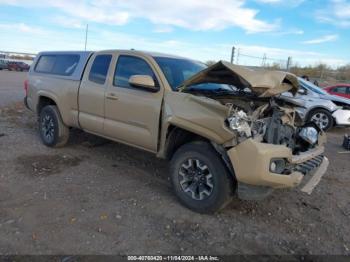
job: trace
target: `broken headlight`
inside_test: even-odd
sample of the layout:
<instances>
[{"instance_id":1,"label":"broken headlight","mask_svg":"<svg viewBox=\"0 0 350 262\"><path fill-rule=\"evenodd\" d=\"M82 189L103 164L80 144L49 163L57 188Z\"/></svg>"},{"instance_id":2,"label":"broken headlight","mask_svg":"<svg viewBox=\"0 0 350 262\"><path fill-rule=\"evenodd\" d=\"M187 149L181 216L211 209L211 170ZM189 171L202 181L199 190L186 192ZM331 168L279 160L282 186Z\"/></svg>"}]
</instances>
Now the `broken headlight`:
<instances>
[{"instance_id":1,"label":"broken headlight","mask_svg":"<svg viewBox=\"0 0 350 262\"><path fill-rule=\"evenodd\" d=\"M232 130L236 131L241 135L245 136L246 137L250 137L251 135L251 130L250 126L248 122L249 120L247 115L244 111L240 110L241 111L234 112L232 116L227 119L229 126Z\"/></svg>"},{"instance_id":2,"label":"broken headlight","mask_svg":"<svg viewBox=\"0 0 350 262\"><path fill-rule=\"evenodd\" d=\"M318 131L313 127L305 127L301 129L299 133L299 137L301 138L305 141L312 145L316 143L318 139Z\"/></svg>"}]
</instances>

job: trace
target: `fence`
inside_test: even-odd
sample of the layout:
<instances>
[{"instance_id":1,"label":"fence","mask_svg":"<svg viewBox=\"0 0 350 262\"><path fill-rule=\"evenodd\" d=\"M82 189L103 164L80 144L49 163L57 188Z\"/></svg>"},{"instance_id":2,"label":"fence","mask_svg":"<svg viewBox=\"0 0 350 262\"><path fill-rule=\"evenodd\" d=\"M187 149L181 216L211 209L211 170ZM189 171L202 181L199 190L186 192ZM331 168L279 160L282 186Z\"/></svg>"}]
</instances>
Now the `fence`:
<instances>
[{"instance_id":1,"label":"fence","mask_svg":"<svg viewBox=\"0 0 350 262\"><path fill-rule=\"evenodd\" d=\"M261 56L248 54L243 50L245 49L233 47L232 50L231 59L231 63L247 66L253 67L270 68L285 70L289 71L292 61L292 57L280 58L276 58L270 57L265 53L264 52Z\"/></svg>"},{"instance_id":2,"label":"fence","mask_svg":"<svg viewBox=\"0 0 350 262\"><path fill-rule=\"evenodd\" d=\"M313 66L299 66L296 60L294 62L292 57L287 55L283 58L279 57L273 57L268 55L270 54L263 53L259 56L256 51L252 56L252 50L245 50L241 48L232 47L231 62L235 64L242 65L254 68L261 68L275 70L280 70L287 71L299 76L306 75L313 81L315 81L323 86L329 85L341 82L350 82L350 64L346 66L342 66L337 68L332 68L328 65L323 63L319 63Z\"/></svg>"}]
</instances>

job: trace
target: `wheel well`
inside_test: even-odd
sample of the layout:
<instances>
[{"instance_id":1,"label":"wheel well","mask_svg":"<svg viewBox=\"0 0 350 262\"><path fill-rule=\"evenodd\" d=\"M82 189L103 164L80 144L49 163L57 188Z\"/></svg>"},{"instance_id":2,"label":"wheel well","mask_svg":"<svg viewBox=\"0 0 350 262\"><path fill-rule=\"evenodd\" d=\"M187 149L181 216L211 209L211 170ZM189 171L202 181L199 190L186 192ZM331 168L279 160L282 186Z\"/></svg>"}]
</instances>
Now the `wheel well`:
<instances>
[{"instance_id":1,"label":"wheel well","mask_svg":"<svg viewBox=\"0 0 350 262\"><path fill-rule=\"evenodd\" d=\"M167 131L166 146L165 155L166 159L170 160L178 148L187 143L195 141L205 141L210 142L209 140L201 136L191 132L175 126L170 126Z\"/></svg>"},{"instance_id":2,"label":"wheel well","mask_svg":"<svg viewBox=\"0 0 350 262\"><path fill-rule=\"evenodd\" d=\"M37 107L37 114L41 114L40 113L42 109L43 108L48 105L57 105L55 101L50 98L42 96L39 99L39 101Z\"/></svg>"},{"instance_id":3,"label":"wheel well","mask_svg":"<svg viewBox=\"0 0 350 262\"><path fill-rule=\"evenodd\" d=\"M333 126L336 125L336 122L334 117L333 116L331 110L330 112L327 108L321 107L318 107L314 108L308 112L306 119L308 122L310 119L310 117L313 112L318 110L322 110L326 111L330 114L333 121Z\"/></svg>"},{"instance_id":4,"label":"wheel well","mask_svg":"<svg viewBox=\"0 0 350 262\"><path fill-rule=\"evenodd\" d=\"M312 109L307 113L307 120L313 112L317 110L323 110L327 111L331 114L332 114L327 108L321 107L317 107Z\"/></svg>"},{"instance_id":5,"label":"wheel well","mask_svg":"<svg viewBox=\"0 0 350 262\"><path fill-rule=\"evenodd\" d=\"M222 159L224 164L228 170L232 174L232 178L235 183L236 179L235 174L232 164L229 159L226 151L223 146L217 144L201 136L191 132L175 126L170 126L168 129L167 136L165 154L166 159L170 160L176 151L183 145L190 142L199 141L206 142L219 154Z\"/></svg>"}]
</instances>

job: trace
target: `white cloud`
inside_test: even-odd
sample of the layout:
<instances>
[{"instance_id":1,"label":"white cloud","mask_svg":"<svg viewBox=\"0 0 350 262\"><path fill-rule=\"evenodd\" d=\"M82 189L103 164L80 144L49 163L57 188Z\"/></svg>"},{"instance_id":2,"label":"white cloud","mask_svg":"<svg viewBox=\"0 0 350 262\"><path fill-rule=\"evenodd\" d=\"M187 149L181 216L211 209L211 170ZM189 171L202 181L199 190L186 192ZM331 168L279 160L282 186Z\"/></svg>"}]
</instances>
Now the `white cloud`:
<instances>
[{"instance_id":1,"label":"white cloud","mask_svg":"<svg viewBox=\"0 0 350 262\"><path fill-rule=\"evenodd\" d=\"M281 5L294 7L298 6L304 2L306 0L256 0L256 1L264 4Z\"/></svg>"},{"instance_id":2,"label":"white cloud","mask_svg":"<svg viewBox=\"0 0 350 262\"><path fill-rule=\"evenodd\" d=\"M318 44L328 42L332 42L337 40L338 39L338 35L334 34L330 34L332 35L326 35L319 38L308 40L301 43L306 44Z\"/></svg>"},{"instance_id":3,"label":"white cloud","mask_svg":"<svg viewBox=\"0 0 350 262\"><path fill-rule=\"evenodd\" d=\"M331 0L329 5L322 9L317 10L315 13L315 18L320 22L332 24L336 26L343 27L350 27L350 1L344 0Z\"/></svg>"},{"instance_id":4,"label":"white cloud","mask_svg":"<svg viewBox=\"0 0 350 262\"><path fill-rule=\"evenodd\" d=\"M81 29L85 27L86 26L81 20L65 16L55 16L51 18L50 21L63 27L71 28L76 29Z\"/></svg>"},{"instance_id":5,"label":"white cloud","mask_svg":"<svg viewBox=\"0 0 350 262\"><path fill-rule=\"evenodd\" d=\"M5 31L16 32L31 34L39 35L43 35L47 33L47 31L41 28L27 25L28 24L20 23L4 23L0 24L0 29Z\"/></svg>"},{"instance_id":6,"label":"white cloud","mask_svg":"<svg viewBox=\"0 0 350 262\"><path fill-rule=\"evenodd\" d=\"M30 7L47 7L55 8L75 19L115 25L124 25L132 19L139 18L146 19L157 25L174 26L198 31L205 30L220 30L232 26L241 28L248 33L267 32L276 30L279 26L278 21L269 22L257 18L259 11L254 9L245 7L245 0L179 0L175 1L171 0L136 0L132 1L116 0L89 0L91 1L77 0L73 1L69 0L33 0L29 1L11 0L0 0L0 4L6 4Z\"/></svg>"},{"instance_id":7,"label":"white cloud","mask_svg":"<svg viewBox=\"0 0 350 262\"><path fill-rule=\"evenodd\" d=\"M303 35L304 33L304 31L300 29L287 29L283 30L274 32L272 32L269 34L281 36L288 35Z\"/></svg>"},{"instance_id":8,"label":"white cloud","mask_svg":"<svg viewBox=\"0 0 350 262\"><path fill-rule=\"evenodd\" d=\"M153 32L158 33L169 33L173 31L173 28L171 26L163 25L158 25L160 26L155 26L155 30L154 28Z\"/></svg>"},{"instance_id":9,"label":"white cloud","mask_svg":"<svg viewBox=\"0 0 350 262\"><path fill-rule=\"evenodd\" d=\"M282 2L282 0L257 0L257 2L266 3L273 4Z\"/></svg>"}]
</instances>

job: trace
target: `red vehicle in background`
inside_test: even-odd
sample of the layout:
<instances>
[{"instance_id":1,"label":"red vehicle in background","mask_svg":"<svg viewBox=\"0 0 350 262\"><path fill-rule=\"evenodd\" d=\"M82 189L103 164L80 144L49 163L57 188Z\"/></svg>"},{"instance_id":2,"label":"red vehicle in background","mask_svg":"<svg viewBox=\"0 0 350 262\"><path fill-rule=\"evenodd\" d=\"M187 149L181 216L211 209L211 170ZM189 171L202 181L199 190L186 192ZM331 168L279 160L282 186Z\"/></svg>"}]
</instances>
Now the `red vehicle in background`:
<instances>
[{"instance_id":1,"label":"red vehicle in background","mask_svg":"<svg viewBox=\"0 0 350 262\"><path fill-rule=\"evenodd\" d=\"M350 99L350 84L336 84L338 85L330 86L323 89L328 93L332 95L335 95L343 97Z\"/></svg>"},{"instance_id":2,"label":"red vehicle in background","mask_svg":"<svg viewBox=\"0 0 350 262\"><path fill-rule=\"evenodd\" d=\"M30 67L29 65L23 62L9 62L8 65L8 70L11 71L29 71Z\"/></svg>"}]
</instances>

